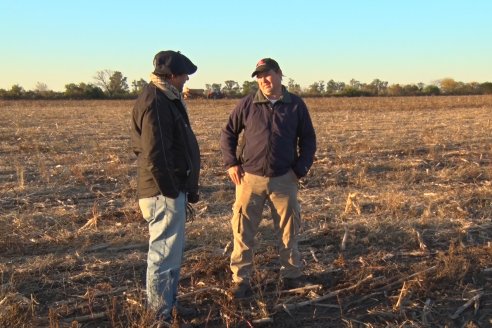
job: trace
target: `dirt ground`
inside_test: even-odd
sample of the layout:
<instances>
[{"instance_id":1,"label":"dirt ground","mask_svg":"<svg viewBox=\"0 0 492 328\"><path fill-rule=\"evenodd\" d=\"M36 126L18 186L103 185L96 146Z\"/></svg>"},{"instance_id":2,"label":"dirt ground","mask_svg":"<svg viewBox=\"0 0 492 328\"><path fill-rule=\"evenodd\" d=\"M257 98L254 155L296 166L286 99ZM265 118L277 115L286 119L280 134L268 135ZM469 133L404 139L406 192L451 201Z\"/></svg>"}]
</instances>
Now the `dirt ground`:
<instances>
[{"instance_id":1,"label":"dirt ground","mask_svg":"<svg viewBox=\"0 0 492 328\"><path fill-rule=\"evenodd\" d=\"M231 284L228 264L231 247L230 221L234 190L221 163L219 135L236 100L190 100L188 104L193 128L196 132L202 153L201 200L195 206L195 221L187 223L187 241L178 297L181 304L195 310L196 314L175 318L181 326L204 327L492 327L492 96L353 98L306 98L317 133L318 149L315 162L307 177L300 181L299 196L302 208L303 226L300 244L308 286L300 290L284 290L279 286L276 243L267 207L257 238L253 299L238 303L229 298L227 291ZM157 327L151 313L143 308L148 228L140 215L135 195L136 187L135 156L130 152L128 131L132 101L0 101L0 327Z\"/></svg>"}]
</instances>

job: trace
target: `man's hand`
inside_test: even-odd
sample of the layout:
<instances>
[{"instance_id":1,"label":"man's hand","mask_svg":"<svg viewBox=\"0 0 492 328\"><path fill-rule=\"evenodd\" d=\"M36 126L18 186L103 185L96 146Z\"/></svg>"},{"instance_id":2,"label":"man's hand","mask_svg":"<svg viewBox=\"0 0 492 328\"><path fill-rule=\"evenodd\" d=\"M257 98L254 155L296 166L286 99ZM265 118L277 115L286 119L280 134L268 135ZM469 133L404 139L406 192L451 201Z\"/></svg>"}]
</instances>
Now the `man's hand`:
<instances>
[{"instance_id":1,"label":"man's hand","mask_svg":"<svg viewBox=\"0 0 492 328\"><path fill-rule=\"evenodd\" d=\"M244 174L244 172L241 166L240 165L236 165L229 168L227 171L230 178L235 185L240 185L241 183L241 179L243 178Z\"/></svg>"},{"instance_id":2,"label":"man's hand","mask_svg":"<svg viewBox=\"0 0 492 328\"><path fill-rule=\"evenodd\" d=\"M199 197L200 198L198 193L196 192L192 192L194 193L188 193L187 196L187 201L190 203L197 203L199 201Z\"/></svg>"}]
</instances>

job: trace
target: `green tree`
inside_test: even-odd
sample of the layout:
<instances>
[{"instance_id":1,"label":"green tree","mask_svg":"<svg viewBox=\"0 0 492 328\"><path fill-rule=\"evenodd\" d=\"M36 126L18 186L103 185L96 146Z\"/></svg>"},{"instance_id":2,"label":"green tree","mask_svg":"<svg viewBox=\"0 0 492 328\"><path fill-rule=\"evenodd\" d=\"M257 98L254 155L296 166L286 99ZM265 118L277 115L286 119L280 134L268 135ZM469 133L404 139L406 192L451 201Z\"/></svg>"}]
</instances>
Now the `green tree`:
<instances>
[{"instance_id":1,"label":"green tree","mask_svg":"<svg viewBox=\"0 0 492 328\"><path fill-rule=\"evenodd\" d=\"M492 82L485 82L481 84L480 85L481 93L484 94L492 94Z\"/></svg>"},{"instance_id":2,"label":"green tree","mask_svg":"<svg viewBox=\"0 0 492 328\"><path fill-rule=\"evenodd\" d=\"M238 82L232 80L228 80L223 83L225 84L222 90L225 95L229 97L235 97L239 95L239 92L240 88Z\"/></svg>"},{"instance_id":3,"label":"green tree","mask_svg":"<svg viewBox=\"0 0 492 328\"><path fill-rule=\"evenodd\" d=\"M420 91L417 85L413 84L403 85L403 95L408 96L414 96L418 95Z\"/></svg>"},{"instance_id":4,"label":"green tree","mask_svg":"<svg viewBox=\"0 0 492 328\"><path fill-rule=\"evenodd\" d=\"M211 86L211 90L214 92L220 92L222 88L222 84L214 83Z\"/></svg>"},{"instance_id":5,"label":"green tree","mask_svg":"<svg viewBox=\"0 0 492 328\"><path fill-rule=\"evenodd\" d=\"M123 76L121 72L107 69L101 71L97 71L93 79L96 81L96 85L101 87L104 92L111 98L118 97L122 97L128 95L128 89L127 78Z\"/></svg>"},{"instance_id":6,"label":"green tree","mask_svg":"<svg viewBox=\"0 0 492 328\"><path fill-rule=\"evenodd\" d=\"M320 82L315 82L312 84L307 88L307 92L309 96L322 96L325 90L325 88L324 81L318 81Z\"/></svg>"},{"instance_id":7,"label":"green tree","mask_svg":"<svg viewBox=\"0 0 492 328\"><path fill-rule=\"evenodd\" d=\"M362 86L361 82L357 80L353 79L351 79L349 83L350 87L351 87L357 90L360 90Z\"/></svg>"},{"instance_id":8,"label":"green tree","mask_svg":"<svg viewBox=\"0 0 492 328\"><path fill-rule=\"evenodd\" d=\"M128 85L127 81L127 77L124 77L121 72L117 71L110 76L109 81L109 89L108 89L110 97L123 97L128 95L129 88Z\"/></svg>"},{"instance_id":9,"label":"green tree","mask_svg":"<svg viewBox=\"0 0 492 328\"><path fill-rule=\"evenodd\" d=\"M346 86L344 82L337 82L332 79L330 79L326 84L326 94L331 95L339 94L340 93L344 90L345 86Z\"/></svg>"},{"instance_id":10,"label":"green tree","mask_svg":"<svg viewBox=\"0 0 492 328\"><path fill-rule=\"evenodd\" d=\"M97 86L92 84L84 84L83 91L84 89L84 93L87 99L104 99L105 97L105 95L103 91L100 87Z\"/></svg>"},{"instance_id":11,"label":"green tree","mask_svg":"<svg viewBox=\"0 0 492 328\"><path fill-rule=\"evenodd\" d=\"M387 94L391 96L399 96L403 95L403 87L399 84L392 84L394 85L390 85L387 90Z\"/></svg>"},{"instance_id":12,"label":"green tree","mask_svg":"<svg viewBox=\"0 0 492 328\"><path fill-rule=\"evenodd\" d=\"M242 87L242 95L247 95L251 93L255 93L258 89L258 83L255 81L244 81Z\"/></svg>"},{"instance_id":13,"label":"green tree","mask_svg":"<svg viewBox=\"0 0 492 328\"><path fill-rule=\"evenodd\" d=\"M475 95L482 94L481 86L478 82L474 82L464 83L460 82L459 84L459 88L458 93L470 95Z\"/></svg>"},{"instance_id":14,"label":"green tree","mask_svg":"<svg viewBox=\"0 0 492 328\"><path fill-rule=\"evenodd\" d=\"M302 89L300 85L296 83L295 82L294 80L290 78L288 82L288 86L287 87L288 91L295 94L300 95L302 94Z\"/></svg>"},{"instance_id":15,"label":"green tree","mask_svg":"<svg viewBox=\"0 0 492 328\"><path fill-rule=\"evenodd\" d=\"M356 87L348 85L346 85L343 90L340 94L341 95L349 97L358 97L364 95L364 92L361 90L356 88ZM368 93L365 95L369 95L369 93Z\"/></svg>"},{"instance_id":16,"label":"green tree","mask_svg":"<svg viewBox=\"0 0 492 328\"><path fill-rule=\"evenodd\" d=\"M26 92L23 87L18 84L16 84L11 87L11 88L7 93L9 98L12 99L22 99Z\"/></svg>"},{"instance_id":17,"label":"green tree","mask_svg":"<svg viewBox=\"0 0 492 328\"><path fill-rule=\"evenodd\" d=\"M321 79L318 83L318 91L320 95L324 95L325 93L325 82L322 80Z\"/></svg>"},{"instance_id":18,"label":"green tree","mask_svg":"<svg viewBox=\"0 0 492 328\"><path fill-rule=\"evenodd\" d=\"M70 83L65 85L65 96L72 99L82 99L83 97L83 89L78 85L74 83Z\"/></svg>"},{"instance_id":19,"label":"green tree","mask_svg":"<svg viewBox=\"0 0 492 328\"><path fill-rule=\"evenodd\" d=\"M306 90L307 95L310 96L317 96L319 95L318 90L318 86L319 88L318 82L314 82L314 83L308 86Z\"/></svg>"},{"instance_id":20,"label":"green tree","mask_svg":"<svg viewBox=\"0 0 492 328\"><path fill-rule=\"evenodd\" d=\"M428 85L423 88L423 93L426 95L439 95L441 90L440 90L438 86L434 85Z\"/></svg>"},{"instance_id":21,"label":"green tree","mask_svg":"<svg viewBox=\"0 0 492 328\"><path fill-rule=\"evenodd\" d=\"M102 89L97 86L91 84L81 83L79 84L71 83L66 85L65 86L65 96L72 99L104 99L105 95Z\"/></svg>"},{"instance_id":22,"label":"green tree","mask_svg":"<svg viewBox=\"0 0 492 328\"><path fill-rule=\"evenodd\" d=\"M335 88L336 92L336 93L340 94L339 93L343 92L343 91L346 87L346 86L345 82L336 82Z\"/></svg>"},{"instance_id":23,"label":"green tree","mask_svg":"<svg viewBox=\"0 0 492 328\"><path fill-rule=\"evenodd\" d=\"M376 78L369 84L368 89L371 94L376 95L376 96L385 94L388 86L388 82L386 81L380 81L382 80Z\"/></svg>"},{"instance_id":24,"label":"green tree","mask_svg":"<svg viewBox=\"0 0 492 328\"><path fill-rule=\"evenodd\" d=\"M143 79L139 79L141 80L133 80L132 85L132 93L133 95L137 95L141 93L142 92L144 87L149 83Z\"/></svg>"},{"instance_id":25,"label":"green tree","mask_svg":"<svg viewBox=\"0 0 492 328\"><path fill-rule=\"evenodd\" d=\"M221 91L222 85L217 83L213 83L211 84L206 84L205 86L207 98L214 99L218 99L223 98L223 95Z\"/></svg>"}]
</instances>

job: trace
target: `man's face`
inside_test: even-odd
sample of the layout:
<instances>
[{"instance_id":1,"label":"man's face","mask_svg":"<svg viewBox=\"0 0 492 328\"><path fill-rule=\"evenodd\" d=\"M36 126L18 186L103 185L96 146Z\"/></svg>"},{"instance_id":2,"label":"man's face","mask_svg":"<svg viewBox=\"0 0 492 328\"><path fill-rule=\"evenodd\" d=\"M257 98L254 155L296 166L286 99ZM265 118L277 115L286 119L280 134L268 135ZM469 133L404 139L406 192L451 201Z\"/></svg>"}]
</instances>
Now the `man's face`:
<instances>
[{"instance_id":1,"label":"man's face","mask_svg":"<svg viewBox=\"0 0 492 328\"><path fill-rule=\"evenodd\" d=\"M270 71L261 72L257 74L256 79L257 77L258 86L265 96L276 95L280 95L281 91L281 87L282 75L281 71L276 72L273 70L268 70Z\"/></svg>"},{"instance_id":2,"label":"man's face","mask_svg":"<svg viewBox=\"0 0 492 328\"><path fill-rule=\"evenodd\" d=\"M169 81L169 83L179 90L181 93L183 90L184 84L189 80L189 76L186 74L181 74L183 75L172 76L172 77Z\"/></svg>"}]
</instances>

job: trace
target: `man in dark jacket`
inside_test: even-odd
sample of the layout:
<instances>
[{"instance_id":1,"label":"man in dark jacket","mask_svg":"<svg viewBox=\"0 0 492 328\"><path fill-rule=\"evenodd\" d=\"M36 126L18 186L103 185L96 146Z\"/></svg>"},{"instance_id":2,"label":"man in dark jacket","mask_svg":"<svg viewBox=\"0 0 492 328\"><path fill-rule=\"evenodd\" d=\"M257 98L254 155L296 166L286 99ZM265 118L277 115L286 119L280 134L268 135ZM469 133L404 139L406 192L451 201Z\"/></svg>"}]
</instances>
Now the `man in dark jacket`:
<instances>
[{"instance_id":1,"label":"man in dark jacket","mask_svg":"<svg viewBox=\"0 0 492 328\"><path fill-rule=\"evenodd\" d=\"M182 99L181 93L185 82L189 79L188 75L192 74L198 69L188 58L179 52L169 51L160 51L154 58L154 71L151 75L151 82L146 86L134 105L132 116L131 138L133 151L137 155L138 191L139 205L144 219L148 222L150 234L147 267L146 285L148 306L155 311L161 319L168 319L175 304L184 244L184 238L187 202L198 202L198 184L200 165L200 156L197 140L191 128L186 106Z\"/></svg>"},{"instance_id":2,"label":"man in dark jacket","mask_svg":"<svg viewBox=\"0 0 492 328\"><path fill-rule=\"evenodd\" d=\"M264 58L258 62L252 76L257 78L259 89L256 93L244 97L231 113L227 124L222 130L220 142L225 166L230 178L236 186L236 199L233 209L232 224L234 243L230 266L234 283L232 293L235 298L243 298L251 295L250 277L253 260L254 239L261 219L264 205L267 199L270 204L274 227L279 240L280 272L285 287L296 287L300 281L302 267L297 240L300 227L300 208L297 198L297 189L298 179L306 175L313 162L316 146L315 133L307 107L301 98L288 92L282 84L282 72L277 62L270 58ZM243 135L239 142L241 131Z\"/></svg>"}]
</instances>

